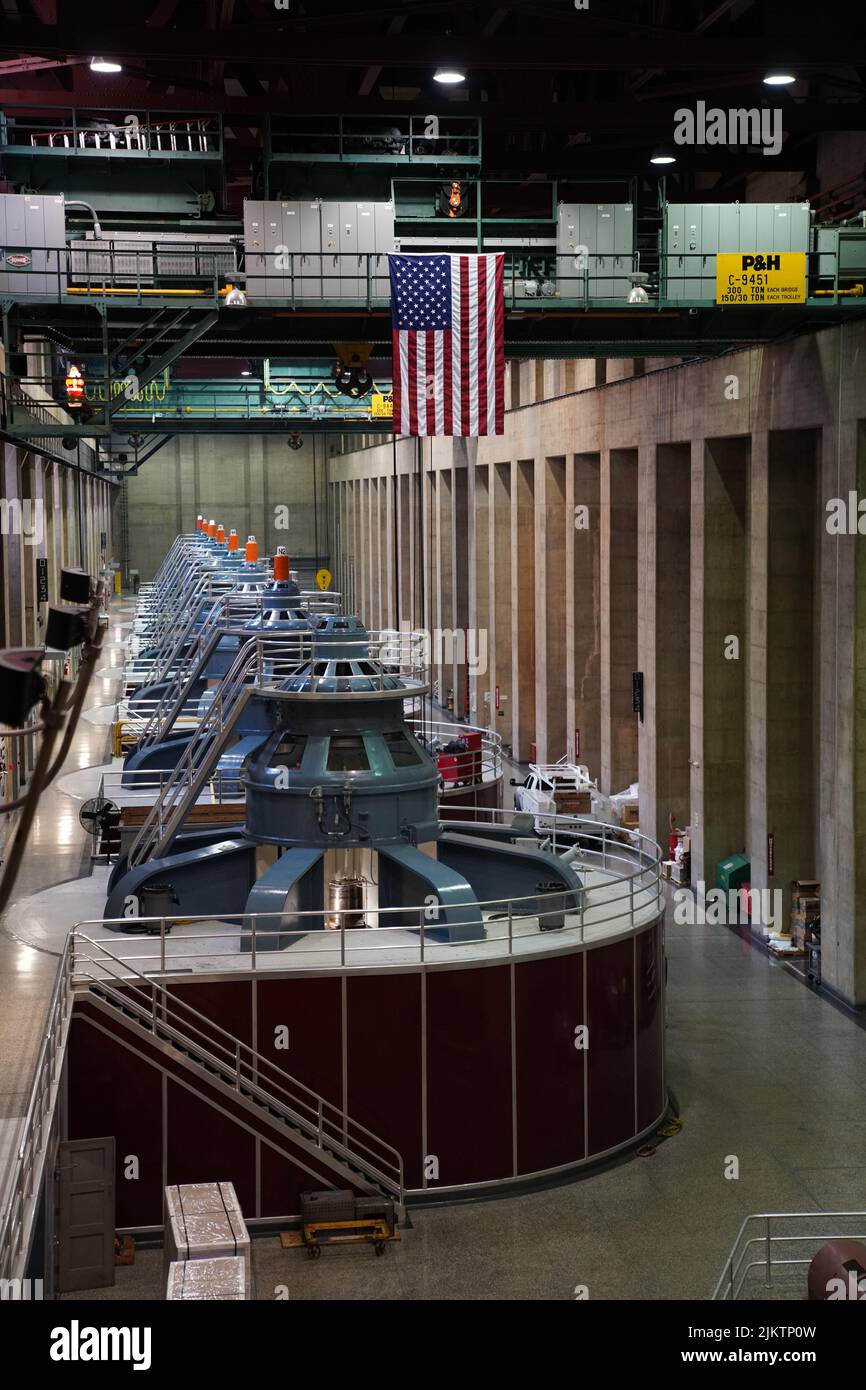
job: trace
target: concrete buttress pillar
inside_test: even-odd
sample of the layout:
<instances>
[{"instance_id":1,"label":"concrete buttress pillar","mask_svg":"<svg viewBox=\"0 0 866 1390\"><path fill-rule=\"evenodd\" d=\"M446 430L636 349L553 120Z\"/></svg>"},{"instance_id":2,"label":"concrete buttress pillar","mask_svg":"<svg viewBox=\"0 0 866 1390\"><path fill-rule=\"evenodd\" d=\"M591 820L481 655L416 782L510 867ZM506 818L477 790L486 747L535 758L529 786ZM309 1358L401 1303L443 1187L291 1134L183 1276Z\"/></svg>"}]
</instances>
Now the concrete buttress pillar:
<instances>
[{"instance_id":1,"label":"concrete buttress pillar","mask_svg":"<svg viewBox=\"0 0 866 1390\"><path fill-rule=\"evenodd\" d=\"M814 877L816 862L814 810L813 651L815 578L817 438L813 431L788 431L754 436L751 456L748 690L747 696L749 789L748 834L752 886L782 890L783 921L774 924L778 930L789 921L792 879Z\"/></svg>"},{"instance_id":2,"label":"concrete buttress pillar","mask_svg":"<svg viewBox=\"0 0 866 1390\"><path fill-rule=\"evenodd\" d=\"M469 697L468 667L469 583L469 527L468 472L475 467L478 444L476 439L456 438L452 445L453 468L452 473L450 532L452 588L448 625L454 632L452 648L451 677L450 684L454 691L454 713L461 719L468 713Z\"/></svg>"},{"instance_id":3,"label":"concrete buttress pillar","mask_svg":"<svg viewBox=\"0 0 866 1390\"><path fill-rule=\"evenodd\" d=\"M508 744L512 735L511 715L512 701L512 608L511 560L512 554L511 525L511 484L512 472L510 463L495 463L490 468L490 503L488 515L488 538L490 613L490 655L491 725Z\"/></svg>"},{"instance_id":4,"label":"concrete buttress pillar","mask_svg":"<svg viewBox=\"0 0 866 1390\"><path fill-rule=\"evenodd\" d=\"M637 667L637 450L615 449L602 452L600 490L601 529L600 542L601 574L601 789L608 793L618 792L638 778L637 716L632 712L632 676Z\"/></svg>"},{"instance_id":5,"label":"concrete buttress pillar","mask_svg":"<svg viewBox=\"0 0 866 1390\"><path fill-rule=\"evenodd\" d=\"M850 494L866 499L866 423L849 418L823 431L819 507L821 538L820 561L820 801L818 822L819 852L818 876L821 883L821 951L822 981L851 1005L866 1006L866 538L847 529L838 533L827 532L827 502L837 498L848 508Z\"/></svg>"},{"instance_id":6,"label":"concrete buttress pillar","mask_svg":"<svg viewBox=\"0 0 866 1390\"><path fill-rule=\"evenodd\" d=\"M564 458L538 459L535 471L535 591L537 610L535 629L535 666L537 679L536 736L538 758L544 762L555 762L566 754L568 743L566 727L566 640L565 621L566 466Z\"/></svg>"},{"instance_id":7,"label":"concrete buttress pillar","mask_svg":"<svg viewBox=\"0 0 866 1390\"><path fill-rule=\"evenodd\" d=\"M687 443L640 447L638 467L638 666L644 677L644 720L638 723L639 755L640 824L642 832L666 848L671 814L682 829L689 823L689 613L690 447Z\"/></svg>"},{"instance_id":8,"label":"concrete buttress pillar","mask_svg":"<svg viewBox=\"0 0 866 1390\"><path fill-rule=\"evenodd\" d=\"M715 866L728 855L743 851L746 845L745 802L745 675L747 486L749 450L746 438L695 440L692 445L691 538L691 773L692 881L715 885Z\"/></svg>"},{"instance_id":9,"label":"concrete buttress pillar","mask_svg":"<svg viewBox=\"0 0 866 1390\"><path fill-rule=\"evenodd\" d=\"M469 556L468 571L468 623L473 661L470 665L470 721L484 726L494 726L493 695L485 702L485 693L490 693L491 627L489 582L490 578L489 471L486 466L474 465L467 473L467 499L468 517L467 536Z\"/></svg>"},{"instance_id":10,"label":"concrete buttress pillar","mask_svg":"<svg viewBox=\"0 0 866 1390\"><path fill-rule=\"evenodd\" d=\"M566 698L566 735L569 754L574 760L587 766L591 777L597 780L601 769L600 526L600 459L598 454L577 454L566 469L565 576Z\"/></svg>"},{"instance_id":11,"label":"concrete buttress pillar","mask_svg":"<svg viewBox=\"0 0 866 1390\"><path fill-rule=\"evenodd\" d=\"M530 744L536 741L535 601L534 462L521 460L513 463L511 473L511 596L512 618L512 684L511 735L514 758L523 762L530 758Z\"/></svg>"}]
</instances>

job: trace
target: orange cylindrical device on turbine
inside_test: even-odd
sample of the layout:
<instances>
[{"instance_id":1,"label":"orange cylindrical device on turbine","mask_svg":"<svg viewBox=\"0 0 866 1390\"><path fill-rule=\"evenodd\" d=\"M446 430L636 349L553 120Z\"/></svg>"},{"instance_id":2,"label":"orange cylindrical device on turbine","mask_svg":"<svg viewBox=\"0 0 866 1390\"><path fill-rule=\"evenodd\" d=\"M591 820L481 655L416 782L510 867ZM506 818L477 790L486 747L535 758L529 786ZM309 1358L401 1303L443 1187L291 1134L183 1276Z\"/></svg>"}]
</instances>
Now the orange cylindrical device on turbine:
<instances>
[{"instance_id":1,"label":"orange cylindrical device on turbine","mask_svg":"<svg viewBox=\"0 0 866 1390\"><path fill-rule=\"evenodd\" d=\"M279 547L274 558L274 582L283 582L289 580L289 558L284 547Z\"/></svg>"},{"instance_id":2,"label":"orange cylindrical device on turbine","mask_svg":"<svg viewBox=\"0 0 866 1390\"><path fill-rule=\"evenodd\" d=\"M211 538L215 538L216 534L216 523L214 519L211 519L207 525L206 529L208 534Z\"/></svg>"},{"instance_id":3,"label":"orange cylindrical device on turbine","mask_svg":"<svg viewBox=\"0 0 866 1390\"><path fill-rule=\"evenodd\" d=\"M239 542L236 530L233 527L228 536L228 550L231 552L238 552Z\"/></svg>"},{"instance_id":4,"label":"orange cylindrical device on turbine","mask_svg":"<svg viewBox=\"0 0 866 1390\"><path fill-rule=\"evenodd\" d=\"M225 529L223 524L219 524L216 533L216 537L218 544L224 544L226 538Z\"/></svg>"},{"instance_id":5,"label":"orange cylindrical device on turbine","mask_svg":"<svg viewBox=\"0 0 866 1390\"><path fill-rule=\"evenodd\" d=\"M247 540L245 550L245 560L249 563L253 563L257 561L258 557L258 546L254 535L250 535Z\"/></svg>"},{"instance_id":6,"label":"orange cylindrical device on turbine","mask_svg":"<svg viewBox=\"0 0 866 1390\"><path fill-rule=\"evenodd\" d=\"M203 526L203 518L201 514L198 514L196 519L195 528L197 531L201 531Z\"/></svg>"}]
</instances>

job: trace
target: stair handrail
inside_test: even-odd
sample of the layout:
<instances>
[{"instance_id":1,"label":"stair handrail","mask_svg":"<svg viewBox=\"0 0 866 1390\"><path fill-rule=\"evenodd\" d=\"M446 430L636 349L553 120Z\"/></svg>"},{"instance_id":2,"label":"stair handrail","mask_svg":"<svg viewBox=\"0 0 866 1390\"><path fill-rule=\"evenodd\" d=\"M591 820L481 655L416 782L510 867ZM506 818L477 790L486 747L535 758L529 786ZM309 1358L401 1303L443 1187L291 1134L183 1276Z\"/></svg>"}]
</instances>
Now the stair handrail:
<instances>
[{"instance_id":1,"label":"stair handrail","mask_svg":"<svg viewBox=\"0 0 866 1390\"><path fill-rule=\"evenodd\" d=\"M89 991L109 994L123 1009L130 1009L159 1032L197 1052L205 1065L215 1065L228 1075L234 1089L254 1096L283 1113L285 1118L335 1157L352 1162L403 1203L403 1160L397 1149L332 1102L283 1069L152 978L144 975L99 942L76 931L72 936L76 944L72 975L73 984L85 982ZM84 963L108 972L108 980L81 968L77 945L82 942L99 952L97 960L85 956ZM148 1004L130 996L131 988L147 995ZM169 1018L171 1010L183 1016L173 1025ZM119 975L112 970L109 961L121 969Z\"/></svg>"},{"instance_id":2,"label":"stair handrail","mask_svg":"<svg viewBox=\"0 0 866 1390\"><path fill-rule=\"evenodd\" d=\"M244 679L251 666L258 664L262 684L265 674L261 653L263 645L273 647L274 643L264 642L260 635L254 635L241 647L214 700L202 716L182 756L144 820L128 855L128 866L133 869L150 858L155 847L167 847L173 839L189 806L194 803L206 779L209 758L220 753L219 741L226 742L255 687ZM311 637L305 633L290 634L297 638L298 662L311 645Z\"/></svg>"},{"instance_id":3,"label":"stair handrail","mask_svg":"<svg viewBox=\"0 0 866 1390\"><path fill-rule=\"evenodd\" d=\"M28 1240L39 1198L40 1176L50 1144L53 1117L61 1084L62 1064L71 1019L73 952L73 943L71 934L67 939L55 979L48 1007L41 1045L34 1071L29 1103L20 1129L15 1151L15 1166L4 1208L0 1214L0 1279L20 1278L26 1266Z\"/></svg>"},{"instance_id":4,"label":"stair handrail","mask_svg":"<svg viewBox=\"0 0 866 1390\"><path fill-rule=\"evenodd\" d=\"M219 597L193 641L181 655L181 660L174 673L169 675L167 686L148 718L137 745L139 750L159 741L164 728L171 728L189 696L189 691L200 676L222 637L234 635L248 637L249 633L241 626L233 624L231 610L239 601L241 609L254 618L261 605L236 594L226 594Z\"/></svg>"},{"instance_id":5,"label":"stair handrail","mask_svg":"<svg viewBox=\"0 0 866 1390\"><path fill-rule=\"evenodd\" d=\"M157 844L170 843L178 827L178 813L182 816L198 796L207 773L207 757L222 750L216 747L221 736L227 741L244 704L243 690L239 693L232 687L220 691L199 722L184 752L148 813L128 854L128 868L134 868L148 860ZM248 698L251 687L247 687Z\"/></svg>"}]
</instances>

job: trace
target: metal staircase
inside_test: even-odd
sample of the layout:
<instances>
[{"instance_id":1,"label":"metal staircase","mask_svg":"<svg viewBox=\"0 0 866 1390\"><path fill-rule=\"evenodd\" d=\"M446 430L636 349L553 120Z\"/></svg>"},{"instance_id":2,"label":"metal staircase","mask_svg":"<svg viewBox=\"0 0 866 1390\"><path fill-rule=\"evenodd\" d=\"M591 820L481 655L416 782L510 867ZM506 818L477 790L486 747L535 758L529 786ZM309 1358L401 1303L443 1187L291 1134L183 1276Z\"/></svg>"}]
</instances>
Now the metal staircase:
<instances>
[{"instance_id":1,"label":"metal staircase","mask_svg":"<svg viewBox=\"0 0 866 1390\"><path fill-rule=\"evenodd\" d=\"M162 678L169 681L168 686L150 714L136 744L139 749L146 748L166 737L186 703L195 684L201 676L222 637L250 638L249 621L263 616L262 594L242 595L231 593L220 596L214 609L207 614L204 622L191 643L181 650L177 665ZM311 614L335 611L341 596L329 591L327 595L302 592L291 600ZM286 642L286 633L278 630L271 633L265 627L255 636L268 643Z\"/></svg>"},{"instance_id":2,"label":"metal staircase","mask_svg":"<svg viewBox=\"0 0 866 1390\"><path fill-rule=\"evenodd\" d=\"M151 656L133 659L129 667L130 672L147 672L147 682L160 682L172 676L201 631L209 631L224 620L225 605L231 598L242 612L252 617L258 611L256 594L238 594L230 581L217 581L207 577L200 577L195 583L181 589L169 608L164 611L162 623L149 637L139 634L141 643L153 652Z\"/></svg>"},{"instance_id":3,"label":"metal staircase","mask_svg":"<svg viewBox=\"0 0 866 1390\"><path fill-rule=\"evenodd\" d=\"M159 797L150 810L129 852L128 867L133 869L153 858L159 858L167 851L203 788L210 772L227 746L244 708L255 690L271 686L284 676L290 675L311 653L311 639L308 634L285 634L280 642L254 635L242 646L209 707L199 722L182 757L174 768Z\"/></svg>"},{"instance_id":4,"label":"metal staircase","mask_svg":"<svg viewBox=\"0 0 866 1390\"><path fill-rule=\"evenodd\" d=\"M148 718L136 745L139 750L149 747L163 736L172 728L177 717L190 697L190 693L201 676L222 637L236 635L249 636L240 628L232 628L223 625L219 626L206 622L193 641L183 653L175 671L167 677L167 686Z\"/></svg>"},{"instance_id":5,"label":"metal staircase","mask_svg":"<svg viewBox=\"0 0 866 1390\"><path fill-rule=\"evenodd\" d=\"M122 1018L128 1028L169 1048L171 1055L213 1087L289 1136L293 1144L316 1153L320 1160L347 1182L392 1199L402 1208L404 1200L403 1161L398 1151L338 1107L234 1036L153 979L141 974L99 942L75 933L72 979L103 1012Z\"/></svg>"},{"instance_id":6,"label":"metal staircase","mask_svg":"<svg viewBox=\"0 0 866 1390\"><path fill-rule=\"evenodd\" d=\"M144 748L157 741L164 729L171 726L190 696L191 692L223 636L249 637L243 625L262 611L260 597L251 595L224 594L219 596L206 612L200 627L195 629L195 615L179 637L162 670L154 675L154 683L168 682L167 687L149 715L138 741L138 748Z\"/></svg>"},{"instance_id":7,"label":"metal staircase","mask_svg":"<svg viewBox=\"0 0 866 1390\"><path fill-rule=\"evenodd\" d=\"M129 852L128 867L133 869L153 858L158 858L167 850L203 788L209 773L226 747L242 711L252 692L252 687L237 679L236 670L243 655L245 670L251 646L254 661L256 642L254 638L241 652L212 703L200 720L182 757L174 768L159 797L149 811Z\"/></svg>"},{"instance_id":8,"label":"metal staircase","mask_svg":"<svg viewBox=\"0 0 866 1390\"><path fill-rule=\"evenodd\" d=\"M145 636L143 640L154 647L154 654L145 661L137 659L130 664L133 670L147 668L155 679L164 679L170 672L174 661L202 616L206 623L219 596L213 594L206 580L199 578L191 590L181 585L169 608L164 610L158 623L151 626L151 636Z\"/></svg>"}]
</instances>

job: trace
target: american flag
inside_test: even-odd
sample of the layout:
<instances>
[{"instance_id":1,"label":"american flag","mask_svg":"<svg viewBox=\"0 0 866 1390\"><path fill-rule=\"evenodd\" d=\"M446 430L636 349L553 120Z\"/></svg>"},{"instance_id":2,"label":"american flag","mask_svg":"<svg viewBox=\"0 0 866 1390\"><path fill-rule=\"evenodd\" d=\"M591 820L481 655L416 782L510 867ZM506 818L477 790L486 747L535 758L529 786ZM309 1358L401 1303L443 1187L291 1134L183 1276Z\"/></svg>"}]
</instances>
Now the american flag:
<instances>
[{"instance_id":1,"label":"american flag","mask_svg":"<svg viewBox=\"0 0 866 1390\"><path fill-rule=\"evenodd\" d=\"M504 433L504 255L389 255L392 311L394 427L399 433L411 435L481 436Z\"/></svg>"}]
</instances>

